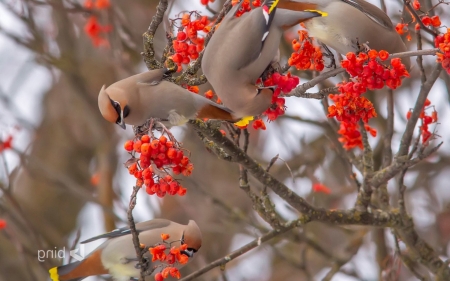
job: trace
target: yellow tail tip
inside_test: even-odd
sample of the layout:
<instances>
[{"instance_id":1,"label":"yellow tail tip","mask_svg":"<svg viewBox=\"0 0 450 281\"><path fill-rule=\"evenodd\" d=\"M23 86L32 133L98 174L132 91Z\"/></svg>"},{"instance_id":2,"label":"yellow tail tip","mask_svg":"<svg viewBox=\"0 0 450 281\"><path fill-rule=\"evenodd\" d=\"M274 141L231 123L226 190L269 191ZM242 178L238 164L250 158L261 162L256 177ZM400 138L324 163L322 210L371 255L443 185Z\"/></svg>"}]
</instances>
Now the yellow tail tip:
<instances>
[{"instance_id":1,"label":"yellow tail tip","mask_svg":"<svg viewBox=\"0 0 450 281\"><path fill-rule=\"evenodd\" d=\"M60 281L59 278L57 267L53 267L55 268L51 268L49 271L50 277L52 281Z\"/></svg>"},{"instance_id":2,"label":"yellow tail tip","mask_svg":"<svg viewBox=\"0 0 450 281\"><path fill-rule=\"evenodd\" d=\"M318 13L323 17L325 17L329 15L327 14L329 13L318 10L306 10L304 11L310 12L314 12Z\"/></svg>"},{"instance_id":3,"label":"yellow tail tip","mask_svg":"<svg viewBox=\"0 0 450 281\"><path fill-rule=\"evenodd\" d=\"M277 5L279 1L280 0L275 0L277 1L274 1L269 9L269 14L274 10Z\"/></svg>"},{"instance_id":4,"label":"yellow tail tip","mask_svg":"<svg viewBox=\"0 0 450 281\"><path fill-rule=\"evenodd\" d=\"M242 119L237 122L233 123L238 126L243 127L249 124L252 119L253 121L254 117L252 116L246 116L248 117L243 117Z\"/></svg>"}]
</instances>

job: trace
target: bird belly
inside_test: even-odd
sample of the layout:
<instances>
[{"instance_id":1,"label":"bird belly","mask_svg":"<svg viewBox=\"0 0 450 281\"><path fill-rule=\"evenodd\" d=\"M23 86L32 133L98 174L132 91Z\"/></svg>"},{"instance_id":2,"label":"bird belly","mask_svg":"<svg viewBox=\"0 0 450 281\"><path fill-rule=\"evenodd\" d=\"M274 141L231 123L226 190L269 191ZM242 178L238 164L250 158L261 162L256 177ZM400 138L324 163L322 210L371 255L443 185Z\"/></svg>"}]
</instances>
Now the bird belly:
<instances>
[{"instance_id":1,"label":"bird belly","mask_svg":"<svg viewBox=\"0 0 450 281\"><path fill-rule=\"evenodd\" d=\"M306 27L309 32L309 35L315 38L321 42L331 47L341 54L345 54L348 52L353 51L352 40L342 35L342 32L338 32L338 27L331 25L321 18L314 18L306 22Z\"/></svg>"},{"instance_id":2,"label":"bird belly","mask_svg":"<svg viewBox=\"0 0 450 281\"><path fill-rule=\"evenodd\" d=\"M108 269L110 273L114 278L115 280L120 281L127 281L132 277L136 277L136 278L140 276L140 270L135 268L135 266L136 262L129 262L124 264L120 263L116 263L111 265ZM105 267L107 266L106 264Z\"/></svg>"}]
</instances>

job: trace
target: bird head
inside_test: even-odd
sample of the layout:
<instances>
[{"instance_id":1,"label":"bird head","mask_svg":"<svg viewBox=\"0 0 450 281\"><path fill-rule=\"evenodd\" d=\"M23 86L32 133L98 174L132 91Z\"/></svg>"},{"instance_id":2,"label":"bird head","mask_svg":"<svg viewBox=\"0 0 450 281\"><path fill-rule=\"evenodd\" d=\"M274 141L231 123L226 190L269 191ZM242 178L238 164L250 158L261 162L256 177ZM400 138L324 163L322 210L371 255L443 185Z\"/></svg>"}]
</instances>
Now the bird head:
<instances>
[{"instance_id":1,"label":"bird head","mask_svg":"<svg viewBox=\"0 0 450 281\"><path fill-rule=\"evenodd\" d=\"M121 128L125 129L126 128L124 120L129 114L130 112L129 106L127 105L127 101L124 94L118 89L106 89L104 84L100 91L98 99L98 105L101 113L104 118L109 122L118 124Z\"/></svg>"},{"instance_id":2,"label":"bird head","mask_svg":"<svg viewBox=\"0 0 450 281\"><path fill-rule=\"evenodd\" d=\"M182 251L182 255L183 253L189 257L193 257L194 253L198 251L201 246L202 242L202 235L200 230L195 221L191 220L190 220L182 235L181 244L187 244L188 246L187 250Z\"/></svg>"}]
</instances>

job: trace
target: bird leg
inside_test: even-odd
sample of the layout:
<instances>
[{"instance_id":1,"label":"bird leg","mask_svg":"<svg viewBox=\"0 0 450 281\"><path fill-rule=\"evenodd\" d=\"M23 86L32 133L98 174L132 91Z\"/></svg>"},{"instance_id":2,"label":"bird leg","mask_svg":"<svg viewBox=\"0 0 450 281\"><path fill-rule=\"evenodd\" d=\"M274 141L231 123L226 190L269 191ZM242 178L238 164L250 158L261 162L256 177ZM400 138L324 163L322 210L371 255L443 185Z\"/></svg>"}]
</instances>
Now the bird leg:
<instances>
[{"instance_id":1,"label":"bird leg","mask_svg":"<svg viewBox=\"0 0 450 281\"><path fill-rule=\"evenodd\" d=\"M323 43L320 43L320 44L324 50L325 51L323 55L329 59L330 59L330 64L325 67L329 68L333 68L336 69L336 63L334 55L330 49L329 50L328 46Z\"/></svg>"},{"instance_id":2,"label":"bird leg","mask_svg":"<svg viewBox=\"0 0 450 281\"><path fill-rule=\"evenodd\" d=\"M169 59L166 60L166 65L167 65L164 69L163 79L167 79L172 77L172 74L176 72L178 68L178 66L177 64L173 62L173 60L169 58Z\"/></svg>"},{"instance_id":3,"label":"bird leg","mask_svg":"<svg viewBox=\"0 0 450 281\"><path fill-rule=\"evenodd\" d=\"M371 48L368 46L368 42L362 43L360 45L359 40L357 37L356 41L357 49L357 53L363 52L367 52L370 51Z\"/></svg>"}]
</instances>

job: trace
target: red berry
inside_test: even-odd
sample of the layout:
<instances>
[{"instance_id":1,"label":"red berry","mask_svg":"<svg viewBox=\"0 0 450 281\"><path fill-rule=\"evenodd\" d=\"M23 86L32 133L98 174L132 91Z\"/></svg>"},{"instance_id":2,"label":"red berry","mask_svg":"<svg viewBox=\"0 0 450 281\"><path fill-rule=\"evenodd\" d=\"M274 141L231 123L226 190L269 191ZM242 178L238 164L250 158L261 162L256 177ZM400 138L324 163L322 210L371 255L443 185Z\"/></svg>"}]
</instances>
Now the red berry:
<instances>
[{"instance_id":1,"label":"red berry","mask_svg":"<svg viewBox=\"0 0 450 281\"><path fill-rule=\"evenodd\" d=\"M181 41L182 41L186 40L187 36L185 32L181 31L180 30L177 34L177 39Z\"/></svg>"},{"instance_id":2,"label":"red berry","mask_svg":"<svg viewBox=\"0 0 450 281\"><path fill-rule=\"evenodd\" d=\"M132 140L129 140L125 142L124 147L125 150L131 152L133 150L133 146L134 144Z\"/></svg>"},{"instance_id":3,"label":"red berry","mask_svg":"<svg viewBox=\"0 0 450 281\"><path fill-rule=\"evenodd\" d=\"M167 141L167 138L163 135L159 138L159 142L164 145Z\"/></svg>"},{"instance_id":4,"label":"red berry","mask_svg":"<svg viewBox=\"0 0 450 281\"><path fill-rule=\"evenodd\" d=\"M141 144L143 143L139 140L135 142L133 146L134 151L135 151L139 153L141 152Z\"/></svg>"}]
</instances>

